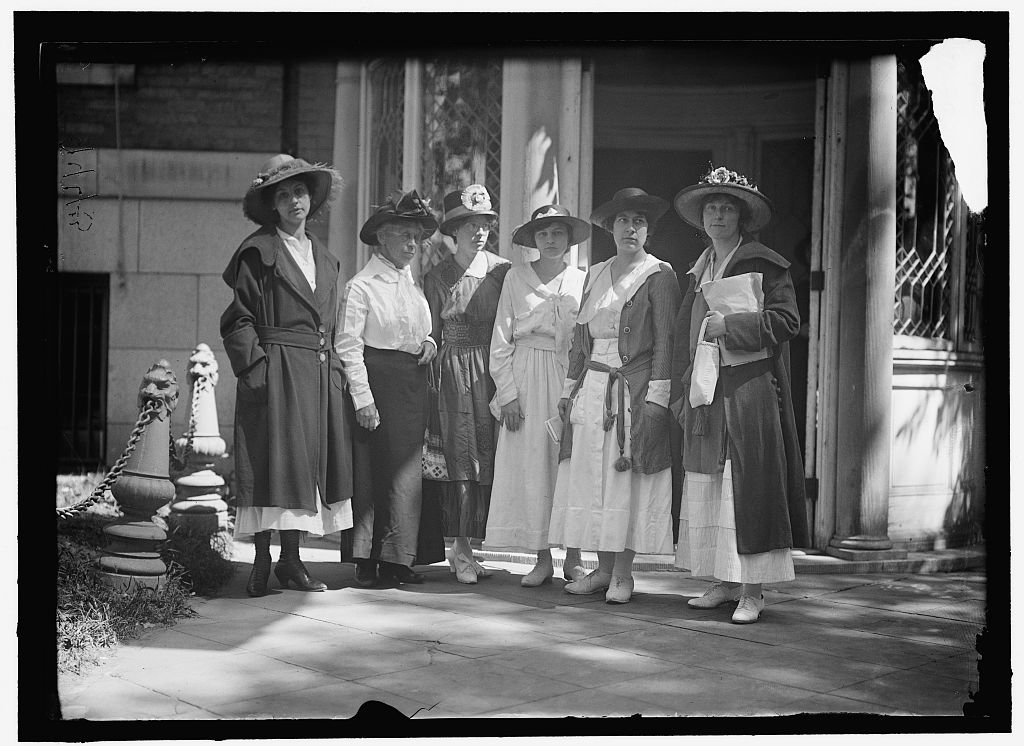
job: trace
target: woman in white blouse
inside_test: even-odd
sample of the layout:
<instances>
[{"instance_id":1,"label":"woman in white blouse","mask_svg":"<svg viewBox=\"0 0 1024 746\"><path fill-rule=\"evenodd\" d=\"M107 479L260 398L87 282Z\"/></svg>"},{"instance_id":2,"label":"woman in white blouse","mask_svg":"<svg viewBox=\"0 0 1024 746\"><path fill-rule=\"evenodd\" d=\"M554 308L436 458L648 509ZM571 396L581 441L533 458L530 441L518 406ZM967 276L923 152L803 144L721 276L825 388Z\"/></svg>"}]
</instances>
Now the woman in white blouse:
<instances>
[{"instance_id":1,"label":"woman in white blouse","mask_svg":"<svg viewBox=\"0 0 1024 746\"><path fill-rule=\"evenodd\" d=\"M414 189L406 193L396 192L364 223L359 238L375 250L367 264L348 282L341 310L336 350L345 366L357 427L353 429L354 463L353 529L344 539L342 553L354 557L356 585L370 588L382 581L393 583L422 583L424 577L411 569L416 559L422 500L421 452L426 421L426 368L437 352L432 338L430 310L423 292L415 285L409 265L422 241L438 229L436 219Z\"/></svg>"},{"instance_id":2,"label":"woman in white blouse","mask_svg":"<svg viewBox=\"0 0 1024 746\"><path fill-rule=\"evenodd\" d=\"M512 243L539 250L539 259L510 269L506 276L499 301L491 342L489 369L497 388L493 411L501 424L496 449L494 479L485 543L488 548L536 552L536 565L520 582L527 588L550 582L555 572L547 535L557 470L558 444L549 436L545 421L558 416L557 405L568 365L568 349L587 273L564 262L570 247L588 239L591 227L559 205L546 205L534 211L532 219L514 232ZM584 577L579 548L568 548L562 574L569 581Z\"/></svg>"}]
</instances>

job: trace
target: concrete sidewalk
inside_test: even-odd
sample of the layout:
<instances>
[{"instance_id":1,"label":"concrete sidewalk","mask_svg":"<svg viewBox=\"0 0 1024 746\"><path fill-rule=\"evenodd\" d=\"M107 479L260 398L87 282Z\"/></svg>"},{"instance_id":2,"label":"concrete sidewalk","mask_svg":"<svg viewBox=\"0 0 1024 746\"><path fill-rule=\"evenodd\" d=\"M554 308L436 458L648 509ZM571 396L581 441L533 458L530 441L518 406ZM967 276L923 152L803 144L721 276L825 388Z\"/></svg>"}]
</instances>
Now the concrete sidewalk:
<instances>
[{"instance_id":1,"label":"concrete sidewalk","mask_svg":"<svg viewBox=\"0 0 1024 746\"><path fill-rule=\"evenodd\" d=\"M252 547L237 545L238 570L219 598L194 602L198 616L127 643L83 675L65 675L58 680L64 719L347 718L366 701L384 702L411 718L727 715L763 715L840 712L958 716L979 684L975 640L984 622L986 584L982 571L929 574L800 573L793 582L765 587L766 609L756 625L731 624L731 607L702 611L687 607L686 598L701 594L708 584L681 571L637 571L633 601L624 605L605 604L603 594L575 597L562 591L562 579L533 590L519 586L527 564L485 561L495 574L473 586L458 584L446 565L427 567L425 584L368 590L354 587L351 564L340 564L334 547L305 546L302 554L311 574L329 584L328 592L311 594L275 588L266 598L249 599L244 593Z\"/></svg>"}]
</instances>

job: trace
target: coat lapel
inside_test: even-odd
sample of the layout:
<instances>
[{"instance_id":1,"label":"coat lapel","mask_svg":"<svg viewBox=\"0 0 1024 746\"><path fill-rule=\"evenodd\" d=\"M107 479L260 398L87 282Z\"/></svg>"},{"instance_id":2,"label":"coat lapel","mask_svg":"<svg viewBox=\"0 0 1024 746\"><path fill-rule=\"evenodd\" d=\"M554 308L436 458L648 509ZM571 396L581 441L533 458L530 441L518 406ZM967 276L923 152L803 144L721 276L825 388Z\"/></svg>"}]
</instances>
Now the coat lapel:
<instances>
[{"instance_id":1,"label":"coat lapel","mask_svg":"<svg viewBox=\"0 0 1024 746\"><path fill-rule=\"evenodd\" d=\"M314 295L300 268L291 256L280 237L275 234L274 239L277 256L276 267L277 273L294 292L310 307L314 309Z\"/></svg>"},{"instance_id":2,"label":"coat lapel","mask_svg":"<svg viewBox=\"0 0 1024 746\"><path fill-rule=\"evenodd\" d=\"M319 312L330 299L338 278L339 270L339 264L335 257L325 248L315 236L307 234L310 238L314 256L316 271L316 291L312 295L315 309Z\"/></svg>"}]
</instances>

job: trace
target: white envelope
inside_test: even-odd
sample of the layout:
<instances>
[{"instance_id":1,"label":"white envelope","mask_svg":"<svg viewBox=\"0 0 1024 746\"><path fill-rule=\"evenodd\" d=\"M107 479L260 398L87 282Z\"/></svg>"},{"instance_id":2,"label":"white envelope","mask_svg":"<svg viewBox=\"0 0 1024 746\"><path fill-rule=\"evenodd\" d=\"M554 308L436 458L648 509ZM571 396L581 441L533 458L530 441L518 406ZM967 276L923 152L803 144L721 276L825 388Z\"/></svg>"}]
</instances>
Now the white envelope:
<instances>
[{"instance_id":1,"label":"white envelope","mask_svg":"<svg viewBox=\"0 0 1024 746\"><path fill-rule=\"evenodd\" d=\"M759 312L763 310L764 300L762 285L762 273L750 272L703 283L700 288L710 309L726 315L741 312ZM741 351L728 349L724 344L720 344L721 360L722 365L733 366L771 357L771 351L765 348L755 351Z\"/></svg>"}]
</instances>

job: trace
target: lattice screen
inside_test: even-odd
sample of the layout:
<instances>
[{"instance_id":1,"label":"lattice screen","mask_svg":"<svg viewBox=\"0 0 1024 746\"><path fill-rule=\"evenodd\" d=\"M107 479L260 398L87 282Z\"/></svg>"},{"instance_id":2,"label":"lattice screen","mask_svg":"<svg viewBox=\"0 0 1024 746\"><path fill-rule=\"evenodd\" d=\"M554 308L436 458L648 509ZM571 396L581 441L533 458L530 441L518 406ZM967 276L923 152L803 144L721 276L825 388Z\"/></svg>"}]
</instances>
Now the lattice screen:
<instances>
[{"instance_id":1,"label":"lattice screen","mask_svg":"<svg viewBox=\"0 0 1024 746\"><path fill-rule=\"evenodd\" d=\"M499 211L500 195L502 64L501 60L471 62L448 59L427 60L424 65L422 171L422 187L440 216L444 193L476 183L482 183L492 192L495 211ZM421 272L425 272L443 258L446 247L439 233L434 242L421 253ZM497 233L492 231L489 248L497 252Z\"/></svg>"},{"instance_id":2,"label":"lattice screen","mask_svg":"<svg viewBox=\"0 0 1024 746\"><path fill-rule=\"evenodd\" d=\"M917 62L899 64L897 111L898 142L897 151L897 209L896 290L894 301L894 333L937 339L951 339L950 322L952 278L950 262L954 249L959 194L951 160L940 138L930 99Z\"/></svg>"},{"instance_id":3,"label":"lattice screen","mask_svg":"<svg viewBox=\"0 0 1024 746\"><path fill-rule=\"evenodd\" d=\"M370 82L370 146L371 150L369 191L371 203L376 204L394 190L402 188L404 113L405 60L381 60L373 63L369 70Z\"/></svg>"},{"instance_id":4,"label":"lattice screen","mask_svg":"<svg viewBox=\"0 0 1024 746\"><path fill-rule=\"evenodd\" d=\"M982 343L981 327L982 297L984 281L984 268L983 259L985 251L986 239L984 227L984 219L982 215L971 215L969 219L966 240L964 313L962 329L964 341L978 344Z\"/></svg>"}]
</instances>

